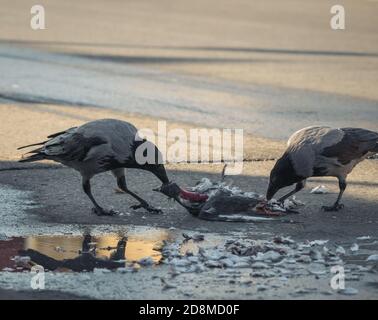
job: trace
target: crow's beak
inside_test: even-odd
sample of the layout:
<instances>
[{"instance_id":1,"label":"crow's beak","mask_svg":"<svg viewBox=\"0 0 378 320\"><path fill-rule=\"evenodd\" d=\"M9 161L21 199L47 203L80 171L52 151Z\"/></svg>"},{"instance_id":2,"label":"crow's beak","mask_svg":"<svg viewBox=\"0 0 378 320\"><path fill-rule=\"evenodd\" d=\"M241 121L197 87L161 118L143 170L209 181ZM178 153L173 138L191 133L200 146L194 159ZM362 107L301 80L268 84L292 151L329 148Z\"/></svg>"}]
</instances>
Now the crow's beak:
<instances>
[{"instance_id":1,"label":"crow's beak","mask_svg":"<svg viewBox=\"0 0 378 320\"><path fill-rule=\"evenodd\" d=\"M175 183L169 182L171 183L163 184L160 188L152 189L155 191L160 192L169 197L170 198L172 198L189 211L193 209L194 203L205 203L208 198L208 196L203 194L188 191L181 188ZM188 201L193 203L193 206L188 205L183 202L182 200L188 200Z\"/></svg>"},{"instance_id":2,"label":"crow's beak","mask_svg":"<svg viewBox=\"0 0 378 320\"><path fill-rule=\"evenodd\" d=\"M272 199L273 197L277 192L279 188L278 188L272 184L270 182L266 195L266 197L268 201Z\"/></svg>"},{"instance_id":3,"label":"crow's beak","mask_svg":"<svg viewBox=\"0 0 378 320\"><path fill-rule=\"evenodd\" d=\"M176 183L172 183L170 182L166 184L162 184L162 186L158 188L153 189L153 191L159 192L167 196L168 198L173 199L177 202L182 206L187 209L189 208L181 201L181 200L179 196L181 191L181 189Z\"/></svg>"}]
</instances>

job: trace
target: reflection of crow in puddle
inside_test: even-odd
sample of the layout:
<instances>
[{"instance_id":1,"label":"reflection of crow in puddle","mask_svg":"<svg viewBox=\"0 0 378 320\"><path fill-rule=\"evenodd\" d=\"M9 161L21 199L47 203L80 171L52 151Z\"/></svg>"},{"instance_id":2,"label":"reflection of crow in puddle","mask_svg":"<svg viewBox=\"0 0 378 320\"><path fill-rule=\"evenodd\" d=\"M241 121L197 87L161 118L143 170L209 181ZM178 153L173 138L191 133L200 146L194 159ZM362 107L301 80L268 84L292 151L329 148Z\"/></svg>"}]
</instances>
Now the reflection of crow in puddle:
<instances>
[{"instance_id":1,"label":"reflection of crow in puddle","mask_svg":"<svg viewBox=\"0 0 378 320\"><path fill-rule=\"evenodd\" d=\"M83 237L82 249L77 257L72 259L57 260L37 251L32 249L20 250L19 254L23 256L29 256L31 260L49 270L55 270L59 268L66 268L78 272L86 270L87 271L93 271L93 269L98 268L114 269L125 266L125 262L119 260L125 260L125 252L127 241L126 237L121 238L118 242L114 252L111 254L109 259L96 257L96 249L91 247L92 236L88 234Z\"/></svg>"}]
</instances>

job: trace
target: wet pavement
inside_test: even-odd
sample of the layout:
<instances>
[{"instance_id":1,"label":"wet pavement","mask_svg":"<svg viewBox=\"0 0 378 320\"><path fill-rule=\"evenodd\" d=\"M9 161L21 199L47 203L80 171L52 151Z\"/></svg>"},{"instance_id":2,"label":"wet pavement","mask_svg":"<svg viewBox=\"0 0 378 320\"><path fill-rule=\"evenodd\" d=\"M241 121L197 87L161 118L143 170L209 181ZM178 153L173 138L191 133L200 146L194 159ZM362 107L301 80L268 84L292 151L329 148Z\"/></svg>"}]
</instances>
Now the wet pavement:
<instances>
[{"instance_id":1,"label":"wet pavement","mask_svg":"<svg viewBox=\"0 0 378 320\"><path fill-rule=\"evenodd\" d=\"M89 298L149 298L154 299L174 296L180 299L197 298L226 298L247 299L254 298L297 299L304 298L315 299L376 298L378 240L377 235L362 235L353 237L328 239L323 236L298 239L271 232L280 224L267 228L273 222L257 223L244 223L244 232L232 231L215 232L203 227L187 230L175 227L168 228L109 224L83 225L39 222L28 218L30 209L34 210L32 193L2 186L2 212L17 209L18 213L11 221L7 220L0 229L0 287L7 289L30 291L31 267L42 264L46 277L46 290ZM345 273L345 290L333 289L329 284L334 274L331 270L333 266L342 267ZM232 227L235 223L223 223L223 230L228 226ZM207 226L219 223L210 221ZM34 221L28 227L27 221ZM218 291L214 293L215 286Z\"/></svg>"},{"instance_id":2,"label":"wet pavement","mask_svg":"<svg viewBox=\"0 0 378 320\"><path fill-rule=\"evenodd\" d=\"M51 166L32 165L33 170L7 170L0 172L1 185L0 190L0 258L1 262L0 287L15 292L27 291L33 296L30 285L31 276L30 268L37 263L46 269L46 290L87 298L136 299L176 298L181 299L267 299L305 298L310 299L373 299L377 297L377 266L374 256L378 253L375 205L352 196L361 187L352 183L346 195L346 209L339 213L331 215L320 212L320 202L331 202L336 195L332 191L334 183L327 181L320 182L332 193L317 195L311 194L309 190L320 184L319 181L309 182L308 188L296 197L304 203L297 214L277 219L250 223L207 221L192 216L183 208L151 190L145 193L152 203L158 203L164 213L154 216L142 210L130 211L131 199L114 191L114 178L106 174L96 179L95 191L100 201L120 209L123 215L112 217L98 217L91 214L88 202L81 192L78 177L69 169ZM169 173L180 185L193 186L204 176L212 181L219 181L220 175L200 172L175 171ZM263 192L266 180L250 176L239 176L231 181L242 190ZM331 270L334 265L344 267L347 292L330 288ZM140 185L133 187L139 192L153 188L147 174L131 170L128 174L131 181L139 181ZM375 186L364 186L363 191L375 193ZM364 164L369 167L376 160L368 160ZM102 195L98 190L107 190ZM360 208L357 216L355 208Z\"/></svg>"},{"instance_id":3,"label":"wet pavement","mask_svg":"<svg viewBox=\"0 0 378 320\"><path fill-rule=\"evenodd\" d=\"M66 235L40 235L25 237L3 237L0 241L0 285L19 290L27 290L31 277L30 268L38 264L44 267L48 289L89 298L142 298L156 298L173 295L177 298L236 298L240 299L259 298L286 298L337 299L349 297L375 299L377 292L378 259L376 253L378 249L378 238L370 237L357 237L353 243L337 243L322 239L310 241L296 241L290 238L259 233L231 233L225 234L203 233L174 229L139 228L135 226L132 230L109 234L95 234L91 236L87 232L80 236ZM328 284L335 275L332 267L342 268L345 275L345 288L333 288ZM212 286L217 286L219 291L215 293L211 291ZM145 281L140 282L140 277L146 277ZM139 290L137 296L132 294Z\"/></svg>"}]
</instances>

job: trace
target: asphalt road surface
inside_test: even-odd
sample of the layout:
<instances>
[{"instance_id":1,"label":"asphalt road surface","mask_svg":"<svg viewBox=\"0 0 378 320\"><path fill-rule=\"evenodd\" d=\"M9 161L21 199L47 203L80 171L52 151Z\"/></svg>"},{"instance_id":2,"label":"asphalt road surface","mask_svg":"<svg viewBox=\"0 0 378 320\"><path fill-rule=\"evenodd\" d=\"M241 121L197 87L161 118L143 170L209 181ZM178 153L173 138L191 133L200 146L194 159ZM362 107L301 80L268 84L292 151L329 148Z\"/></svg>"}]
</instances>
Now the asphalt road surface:
<instances>
[{"instance_id":1,"label":"asphalt road surface","mask_svg":"<svg viewBox=\"0 0 378 320\"><path fill-rule=\"evenodd\" d=\"M337 127L350 126L359 126L377 130L378 101L337 94L325 93L302 89L282 88L275 86L236 83L224 80L209 80L202 77L179 74L173 72L156 70L128 64L128 58L120 59L103 58L99 56L84 56L76 54L56 53L49 53L22 47L0 44L0 63L3 74L8 75L0 78L0 97L5 103L14 102L28 102L64 105L92 106L115 109L174 121L179 119L202 126L228 128L242 128L248 133L270 138L285 139L293 132L303 127L316 124L324 124Z\"/></svg>"}]
</instances>

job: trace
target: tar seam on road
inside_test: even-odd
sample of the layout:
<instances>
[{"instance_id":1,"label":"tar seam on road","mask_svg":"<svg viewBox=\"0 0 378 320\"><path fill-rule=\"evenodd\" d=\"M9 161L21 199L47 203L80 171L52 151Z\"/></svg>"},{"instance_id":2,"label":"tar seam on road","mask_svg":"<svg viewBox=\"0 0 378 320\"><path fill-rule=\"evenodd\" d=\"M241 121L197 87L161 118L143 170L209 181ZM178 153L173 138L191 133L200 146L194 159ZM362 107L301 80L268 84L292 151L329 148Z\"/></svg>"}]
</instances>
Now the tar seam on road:
<instances>
[{"instance_id":1,"label":"tar seam on road","mask_svg":"<svg viewBox=\"0 0 378 320\"><path fill-rule=\"evenodd\" d=\"M38 170L47 169L45 170L54 169L54 170L61 169L66 169L68 168L64 166L60 166L58 165L56 166L41 166L25 167L27 166L21 167L16 167L4 168L0 168L0 172L9 171L30 170Z\"/></svg>"},{"instance_id":2,"label":"tar seam on road","mask_svg":"<svg viewBox=\"0 0 378 320\"><path fill-rule=\"evenodd\" d=\"M66 169L67 167L59 165L51 166L46 166L21 167L13 167L0 169L0 172L8 171L29 170L40 170L47 169L45 170L54 169ZM275 161L278 159L276 158L254 158L252 159L243 159L243 164L244 162L249 163L256 162ZM218 161L209 161L203 163L205 164L214 164L231 163L236 162L233 160L222 160ZM198 164L202 163L200 160L195 162L193 161L170 162L167 164ZM372 157L368 157L369 160L378 160L375 156L370 156Z\"/></svg>"},{"instance_id":3,"label":"tar seam on road","mask_svg":"<svg viewBox=\"0 0 378 320\"><path fill-rule=\"evenodd\" d=\"M53 170L62 169L67 169L67 167L58 165L51 166L45 165L44 166L40 166L26 167L27 166L20 167L16 167L2 168L1 167L0 172L9 171L30 170L41 170L46 169L44 170L55 169ZM244 159L243 162L255 162L270 161L274 161L277 159L273 158L266 158L268 159L261 158L257 158L255 159ZM232 160L221 160L219 161L208 161L203 163L208 164L215 164L228 163L232 163L236 161ZM198 164L202 163L200 160L195 162L193 161L171 162L167 163L170 164Z\"/></svg>"}]
</instances>

